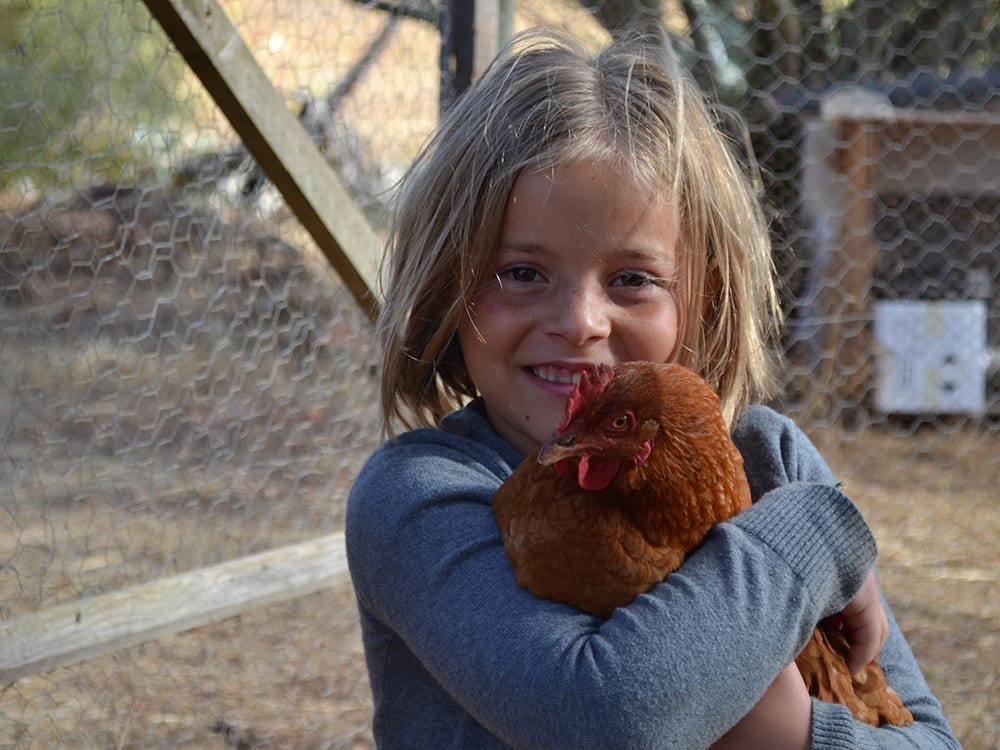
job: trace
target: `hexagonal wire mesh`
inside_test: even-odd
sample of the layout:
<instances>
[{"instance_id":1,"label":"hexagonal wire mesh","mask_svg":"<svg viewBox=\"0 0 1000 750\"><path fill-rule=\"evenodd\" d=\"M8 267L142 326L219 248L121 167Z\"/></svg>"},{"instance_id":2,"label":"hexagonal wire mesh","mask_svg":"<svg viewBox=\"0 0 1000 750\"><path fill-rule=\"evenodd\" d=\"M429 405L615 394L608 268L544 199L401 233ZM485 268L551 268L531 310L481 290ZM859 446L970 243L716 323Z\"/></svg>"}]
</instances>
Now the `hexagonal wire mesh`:
<instances>
[{"instance_id":1,"label":"hexagonal wire mesh","mask_svg":"<svg viewBox=\"0 0 1000 750\"><path fill-rule=\"evenodd\" d=\"M359 464L378 440L376 365L368 322L141 3L23 0L8 6L0 79L3 163L0 226L0 619L25 618L46 608L300 541L340 528L346 491ZM870 517L883 549L881 571L897 614L966 748L995 748L999 737L980 717L996 713L996 599L998 349L997 280L1000 275L1000 118L996 10L989 2L795 2L522 2L514 26L561 25L597 44L632 6L658 12L692 74L721 101L744 114L775 220L776 259L788 314L785 408L810 432ZM370 703L349 584L12 682L0 689L0 747L370 746ZM383 231L391 187L437 119L439 39L431 3L410 2L411 16L393 20L370 2L247 0L224 8L263 68L319 142L377 231Z\"/></svg>"}]
</instances>

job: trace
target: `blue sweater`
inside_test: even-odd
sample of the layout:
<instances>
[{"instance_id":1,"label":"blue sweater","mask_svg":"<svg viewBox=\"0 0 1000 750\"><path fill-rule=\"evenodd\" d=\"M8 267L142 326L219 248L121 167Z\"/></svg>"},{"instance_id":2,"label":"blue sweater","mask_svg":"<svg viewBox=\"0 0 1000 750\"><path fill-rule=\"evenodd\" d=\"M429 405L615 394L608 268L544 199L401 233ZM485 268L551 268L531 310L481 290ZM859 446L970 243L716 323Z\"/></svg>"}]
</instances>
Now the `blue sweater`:
<instances>
[{"instance_id":1,"label":"blue sweater","mask_svg":"<svg viewBox=\"0 0 1000 750\"><path fill-rule=\"evenodd\" d=\"M377 449L359 475L348 500L346 531L348 559L358 601L366 660L375 705L374 734L379 748L516 748L573 749L705 748L743 717L804 645L818 620L841 610L859 587L875 559L875 541L857 509L834 485L832 474L811 443L789 420L762 406L748 409L733 435L743 454L755 501L753 507L715 528L678 571L604 621L561 604L539 599L517 586L490 509L494 492L523 457L491 429L480 402L445 417L439 428L408 432ZM813 701L812 748L941 748L959 747L890 612L891 634L880 655L887 677L916 718L908 729L877 729L855 721L844 707Z\"/></svg>"}]
</instances>

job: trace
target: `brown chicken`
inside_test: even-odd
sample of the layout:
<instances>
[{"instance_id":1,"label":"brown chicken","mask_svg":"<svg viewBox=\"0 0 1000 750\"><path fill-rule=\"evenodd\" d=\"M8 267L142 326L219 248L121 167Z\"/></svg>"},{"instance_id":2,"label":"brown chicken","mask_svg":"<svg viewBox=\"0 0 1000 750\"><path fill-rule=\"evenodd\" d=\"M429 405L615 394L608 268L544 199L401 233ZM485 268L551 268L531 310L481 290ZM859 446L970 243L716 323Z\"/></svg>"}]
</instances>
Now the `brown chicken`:
<instances>
[{"instance_id":1,"label":"brown chicken","mask_svg":"<svg viewBox=\"0 0 1000 750\"><path fill-rule=\"evenodd\" d=\"M678 569L688 553L701 544L711 527L750 506L751 498L741 455L731 440L719 408L719 398L703 379L684 367L637 362L585 372L567 403L565 417L548 442L520 465L497 491L492 508L519 584L536 595L562 602L604 618ZM873 724L912 724L912 716L888 685L877 659L852 678L844 660L850 644L832 622L821 623L796 662L812 695L822 700L846 705L857 719Z\"/></svg>"}]
</instances>

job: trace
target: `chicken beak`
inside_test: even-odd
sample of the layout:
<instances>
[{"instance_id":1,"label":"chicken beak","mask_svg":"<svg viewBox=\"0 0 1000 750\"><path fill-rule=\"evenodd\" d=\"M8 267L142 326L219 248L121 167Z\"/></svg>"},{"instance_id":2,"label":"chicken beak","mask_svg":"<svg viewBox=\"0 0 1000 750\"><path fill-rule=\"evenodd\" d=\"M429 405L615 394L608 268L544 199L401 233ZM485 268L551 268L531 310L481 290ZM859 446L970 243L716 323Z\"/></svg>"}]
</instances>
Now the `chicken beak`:
<instances>
[{"instance_id":1,"label":"chicken beak","mask_svg":"<svg viewBox=\"0 0 1000 750\"><path fill-rule=\"evenodd\" d=\"M580 456L580 449L576 445L576 436L572 434L555 434L543 445L538 454L537 461L540 465L551 466L560 461Z\"/></svg>"}]
</instances>

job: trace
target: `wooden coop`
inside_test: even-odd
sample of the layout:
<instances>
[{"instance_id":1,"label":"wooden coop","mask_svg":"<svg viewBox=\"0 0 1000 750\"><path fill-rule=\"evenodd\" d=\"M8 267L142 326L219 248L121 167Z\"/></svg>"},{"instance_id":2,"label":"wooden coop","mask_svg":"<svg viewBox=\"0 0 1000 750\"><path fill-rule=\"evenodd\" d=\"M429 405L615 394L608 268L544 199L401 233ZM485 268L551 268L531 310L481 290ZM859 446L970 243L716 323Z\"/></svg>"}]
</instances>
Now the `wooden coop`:
<instances>
[{"instance_id":1,"label":"wooden coop","mask_svg":"<svg viewBox=\"0 0 1000 750\"><path fill-rule=\"evenodd\" d=\"M893 106L887 96L868 89L852 88L835 92L823 99L817 116L805 126L803 207L813 223L815 245L810 276L811 301L806 316L812 326L820 382L840 404L887 413L981 415L999 410L996 394L1000 330L996 281L1000 276L1000 109L962 106L950 110Z\"/></svg>"}]
</instances>

